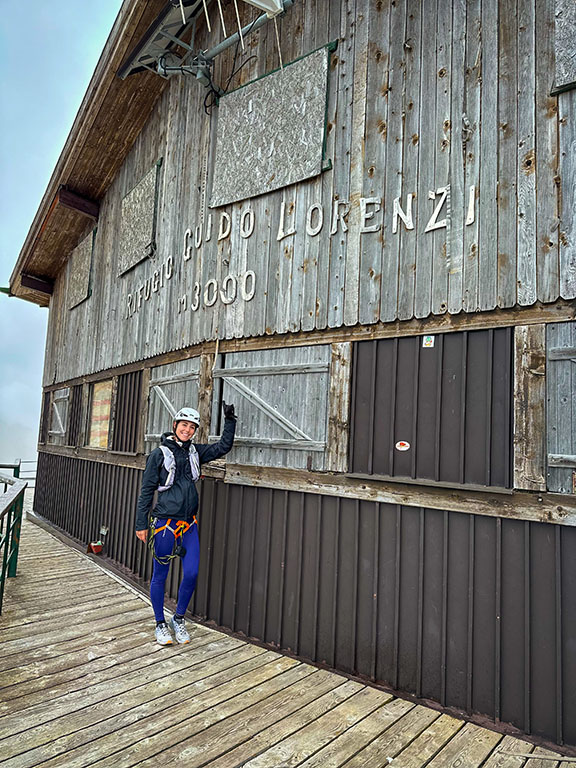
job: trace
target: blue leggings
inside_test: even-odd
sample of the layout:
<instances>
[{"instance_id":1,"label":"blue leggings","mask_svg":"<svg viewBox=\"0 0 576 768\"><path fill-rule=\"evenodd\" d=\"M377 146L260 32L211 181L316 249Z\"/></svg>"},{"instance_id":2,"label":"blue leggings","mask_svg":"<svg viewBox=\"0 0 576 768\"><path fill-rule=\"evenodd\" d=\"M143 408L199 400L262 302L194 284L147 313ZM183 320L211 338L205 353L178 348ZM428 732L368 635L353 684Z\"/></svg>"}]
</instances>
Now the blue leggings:
<instances>
[{"instance_id":1,"label":"blue leggings","mask_svg":"<svg viewBox=\"0 0 576 768\"><path fill-rule=\"evenodd\" d=\"M181 558L183 571L181 583L179 587L176 614L184 615L192 597L196 584L199 565L199 540L197 523L193 523L187 531L178 539L178 543L185 547L187 553ZM156 621L164 621L164 601L165 583L169 572L170 564L163 565L154 559L153 568L153 573L150 586L150 595ZM154 548L157 556L164 557L171 554L174 546L174 533L166 527L154 536ZM171 525L175 527L176 520Z\"/></svg>"}]
</instances>

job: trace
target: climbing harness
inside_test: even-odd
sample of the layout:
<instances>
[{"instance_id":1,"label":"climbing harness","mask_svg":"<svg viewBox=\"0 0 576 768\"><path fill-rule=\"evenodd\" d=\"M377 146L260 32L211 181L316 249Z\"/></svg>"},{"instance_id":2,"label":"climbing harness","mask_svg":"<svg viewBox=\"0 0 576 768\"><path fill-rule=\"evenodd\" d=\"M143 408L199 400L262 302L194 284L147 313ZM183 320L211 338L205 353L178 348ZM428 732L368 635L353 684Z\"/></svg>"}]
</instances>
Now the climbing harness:
<instances>
[{"instance_id":1,"label":"climbing harness","mask_svg":"<svg viewBox=\"0 0 576 768\"><path fill-rule=\"evenodd\" d=\"M162 520L158 518L152 518L150 524L148 540L148 545L155 560L162 565L169 565L170 561L177 557L184 557L186 553L186 549L178 539L182 540L182 536L189 530L192 525L197 524L197 520L194 515L192 523L180 520L175 521L176 528L171 527L172 519ZM161 556L156 555L154 545L154 538L157 534L167 529L172 532L174 536L173 552L169 555ZM158 523L165 523L158 527Z\"/></svg>"}]
</instances>

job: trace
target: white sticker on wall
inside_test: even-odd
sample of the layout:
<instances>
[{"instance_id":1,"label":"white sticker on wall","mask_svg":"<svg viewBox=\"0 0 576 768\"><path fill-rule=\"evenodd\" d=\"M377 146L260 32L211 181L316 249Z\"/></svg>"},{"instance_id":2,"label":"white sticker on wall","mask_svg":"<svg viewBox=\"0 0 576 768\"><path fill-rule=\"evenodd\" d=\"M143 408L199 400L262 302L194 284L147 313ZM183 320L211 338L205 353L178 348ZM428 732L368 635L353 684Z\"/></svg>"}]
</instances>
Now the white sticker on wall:
<instances>
[{"instance_id":1,"label":"white sticker on wall","mask_svg":"<svg viewBox=\"0 0 576 768\"><path fill-rule=\"evenodd\" d=\"M396 450L401 451L406 451L410 449L410 443L406 441L398 441L395 445Z\"/></svg>"},{"instance_id":2,"label":"white sticker on wall","mask_svg":"<svg viewBox=\"0 0 576 768\"><path fill-rule=\"evenodd\" d=\"M425 348L433 348L434 346L435 340L435 336L433 335L428 335L423 337L422 343L422 347Z\"/></svg>"}]
</instances>

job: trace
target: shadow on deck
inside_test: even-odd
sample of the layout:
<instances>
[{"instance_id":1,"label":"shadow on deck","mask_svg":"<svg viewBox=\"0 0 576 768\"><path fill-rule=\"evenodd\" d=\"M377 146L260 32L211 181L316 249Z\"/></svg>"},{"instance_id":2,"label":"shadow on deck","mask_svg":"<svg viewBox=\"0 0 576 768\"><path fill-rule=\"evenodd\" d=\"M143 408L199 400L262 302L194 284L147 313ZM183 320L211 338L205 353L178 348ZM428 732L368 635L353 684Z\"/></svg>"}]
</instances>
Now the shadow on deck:
<instances>
[{"instance_id":1,"label":"shadow on deck","mask_svg":"<svg viewBox=\"0 0 576 768\"><path fill-rule=\"evenodd\" d=\"M498 768L569 768L573 763L524 741L487 730L359 683L197 624L190 625L192 644L162 648L154 643L151 607L146 599L92 561L28 521L24 524L17 578L9 581L0 634L0 757L5 768L88 767L163 766L177 764L188 768L279 767L414 768L448 766ZM535 755L529 759L505 754Z\"/></svg>"}]
</instances>

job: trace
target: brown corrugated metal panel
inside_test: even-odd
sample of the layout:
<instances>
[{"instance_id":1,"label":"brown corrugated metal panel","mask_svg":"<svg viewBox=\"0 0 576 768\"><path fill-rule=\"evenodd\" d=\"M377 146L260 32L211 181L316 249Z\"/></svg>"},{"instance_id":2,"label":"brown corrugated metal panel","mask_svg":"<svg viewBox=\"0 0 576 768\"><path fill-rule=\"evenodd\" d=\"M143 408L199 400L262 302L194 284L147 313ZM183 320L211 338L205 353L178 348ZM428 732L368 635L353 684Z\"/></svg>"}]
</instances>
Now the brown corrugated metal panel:
<instances>
[{"instance_id":1,"label":"brown corrugated metal panel","mask_svg":"<svg viewBox=\"0 0 576 768\"><path fill-rule=\"evenodd\" d=\"M67 440L66 444L72 446L78 446L81 431L82 421L82 403L83 385L77 385L70 388L70 397L68 415L68 427Z\"/></svg>"},{"instance_id":2,"label":"brown corrugated metal panel","mask_svg":"<svg viewBox=\"0 0 576 768\"><path fill-rule=\"evenodd\" d=\"M355 473L487 486L511 487L512 397L512 332L510 327L423 337L419 336L363 342L355 344L354 377L352 403L351 471ZM403 441L405 450L395 447Z\"/></svg>"},{"instance_id":3,"label":"brown corrugated metal panel","mask_svg":"<svg viewBox=\"0 0 576 768\"><path fill-rule=\"evenodd\" d=\"M138 435L138 423L140 408L141 386L142 370L130 373L119 375L116 396L115 416L111 450L126 453L135 453L137 449Z\"/></svg>"},{"instance_id":4,"label":"brown corrugated metal panel","mask_svg":"<svg viewBox=\"0 0 576 768\"><path fill-rule=\"evenodd\" d=\"M141 547L133 532L137 499L139 494L141 475L140 471L130 468L39 452L38 460L37 480L34 502L35 511L83 544L100 539L100 528L105 525L109 530L106 539L106 554L141 577L148 578L151 573L150 557L146 547Z\"/></svg>"},{"instance_id":5,"label":"brown corrugated metal panel","mask_svg":"<svg viewBox=\"0 0 576 768\"><path fill-rule=\"evenodd\" d=\"M576 745L576 656L573 643L576 636L576 569L574 528L285 491L230 485L207 479L201 483L201 567L192 609L198 616L300 656L471 713L482 713L530 733L562 743ZM150 555L132 533L140 471L40 453L35 511L85 543L98 534L100 524L108 524L107 554L142 578L150 577ZM175 598L179 573L174 568L166 591Z\"/></svg>"},{"instance_id":6,"label":"brown corrugated metal panel","mask_svg":"<svg viewBox=\"0 0 576 768\"><path fill-rule=\"evenodd\" d=\"M576 607L570 599L576 580L576 562L568 553L576 544L574 528L288 492L225 485L219 482L204 481L201 522L202 566L193 609L198 615L301 656L470 712L480 712L534 734L561 742L576 744L576 701L572 639L576 634Z\"/></svg>"}]
</instances>

